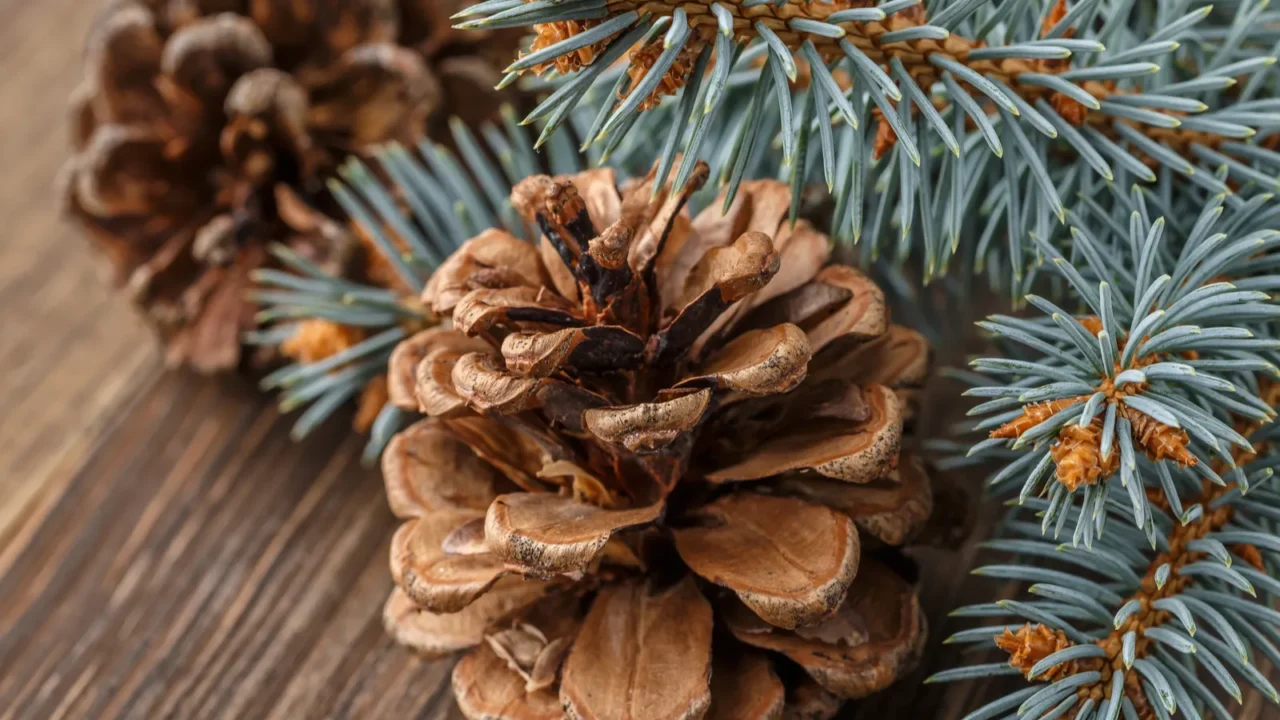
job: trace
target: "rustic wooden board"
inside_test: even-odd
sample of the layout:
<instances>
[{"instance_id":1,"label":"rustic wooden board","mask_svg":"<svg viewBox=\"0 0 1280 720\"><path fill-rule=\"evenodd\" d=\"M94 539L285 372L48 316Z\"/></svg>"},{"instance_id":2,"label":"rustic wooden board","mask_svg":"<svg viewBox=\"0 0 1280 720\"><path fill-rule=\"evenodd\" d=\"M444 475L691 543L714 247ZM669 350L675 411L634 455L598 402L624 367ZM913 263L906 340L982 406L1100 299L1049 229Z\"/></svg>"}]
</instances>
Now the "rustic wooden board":
<instances>
[{"instance_id":1,"label":"rustic wooden board","mask_svg":"<svg viewBox=\"0 0 1280 720\"><path fill-rule=\"evenodd\" d=\"M423 663L400 651L384 636L378 614L390 584L385 561L393 520L385 505L377 476L358 466L359 441L337 422L304 445L290 442L287 425L251 390L233 380L213 381L174 376L153 385L135 404L70 483L0 583L0 706L2 717L46 718L123 717L442 717L452 708L446 690L448 663Z\"/></svg>"},{"instance_id":2,"label":"rustic wooden board","mask_svg":"<svg viewBox=\"0 0 1280 720\"><path fill-rule=\"evenodd\" d=\"M0 102L4 106L0 150L5 166L0 182L0 332L0 408L0 569L4 567L6 541L18 531L18 521L40 513L43 505L69 477L111 415L110 411L158 362L147 333L122 299L112 295L101 264L87 249L87 243L60 219L54 178L67 153L64 111L67 96L79 78L80 43L90 18L81 0L0 3Z\"/></svg>"}]
</instances>

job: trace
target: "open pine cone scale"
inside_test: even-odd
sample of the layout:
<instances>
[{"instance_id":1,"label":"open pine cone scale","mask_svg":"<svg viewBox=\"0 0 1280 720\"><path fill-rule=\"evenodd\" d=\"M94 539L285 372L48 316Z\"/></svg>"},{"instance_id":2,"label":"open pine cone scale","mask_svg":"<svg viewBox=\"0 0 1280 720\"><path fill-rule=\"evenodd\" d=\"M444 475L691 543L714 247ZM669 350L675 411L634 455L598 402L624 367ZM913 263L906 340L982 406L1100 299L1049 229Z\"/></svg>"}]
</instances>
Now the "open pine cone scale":
<instances>
[{"instance_id":1,"label":"open pine cone scale","mask_svg":"<svg viewBox=\"0 0 1280 720\"><path fill-rule=\"evenodd\" d=\"M617 189L611 170L596 170L568 178L530 177L512 191L513 205L544 233L540 247L492 230L470 240L442 265L424 291L423 303L454 322L407 339L392 357L389 384L394 403L430 415L393 439L382 464L392 509L405 521L391 543L396 588L386 607L385 622L394 638L429 655L477 646L455 669L454 688L463 712L471 718L775 718L784 710L822 717L845 700L880 690L911 669L925 640L924 620L911 584L881 559L923 526L933 506L928 478L914 457L898 461L912 388L925 380L930 352L921 335L891 324L880 288L856 270L826 264L827 239L806 223L788 224L787 186L773 181L749 182L725 216L716 209L691 218L683 205L707 176L703 166L682 195L654 188L652 176ZM760 692L742 693L735 682L711 682L713 665L740 676Z\"/></svg>"}]
</instances>

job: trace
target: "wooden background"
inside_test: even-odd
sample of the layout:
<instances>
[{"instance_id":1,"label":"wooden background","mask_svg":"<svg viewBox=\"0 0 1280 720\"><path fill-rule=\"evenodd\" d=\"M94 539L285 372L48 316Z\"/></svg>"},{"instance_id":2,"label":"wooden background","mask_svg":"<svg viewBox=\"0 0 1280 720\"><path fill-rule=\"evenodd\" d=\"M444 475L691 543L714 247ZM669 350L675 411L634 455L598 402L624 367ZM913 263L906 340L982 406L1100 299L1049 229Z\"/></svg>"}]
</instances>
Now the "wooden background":
<instances>
[{"instance_id":1,"label":"wooden background","mask_svg":"<svg viewBox=\"0 0 1280 720\"><path fill-rule=\"evenodd\" d=\"M146 331L120 298L112 295L97 259L57 213L52 181L65 153L64 102L79 75L79 47L91 15L84 0L0 0L0 100L3 104L0 267L0 615L0 718L172 718L457 717L448 688L449 662L423 662L392 646L380 629L380 606L391 585L385 562L393 520L385 505L378 476L358 466L359 441L335 422L302 445L290 442L284 420L247 383L166 373ZM975 705L978 684L919 686L920 678L957 660L938 640L958 627L944 618L945 609L991 594L980 582L964 582L974 554L972 543L961 549L920 551L934 634L923 670L897 690L849 709L850 718L957 718ZM1241 718L1264 717L1256 698L1241 711Z\"/></svg>"}]
</instances>

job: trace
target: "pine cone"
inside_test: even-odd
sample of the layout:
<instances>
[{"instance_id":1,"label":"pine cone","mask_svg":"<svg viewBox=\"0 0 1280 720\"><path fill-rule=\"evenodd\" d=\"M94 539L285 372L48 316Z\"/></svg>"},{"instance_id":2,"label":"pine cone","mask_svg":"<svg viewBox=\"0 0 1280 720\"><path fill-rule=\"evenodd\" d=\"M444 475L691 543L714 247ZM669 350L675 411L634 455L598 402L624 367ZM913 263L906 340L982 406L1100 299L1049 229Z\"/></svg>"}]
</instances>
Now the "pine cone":
<instances>
[{"instance_id":1,"label":"pine cone","mask_svg":"<svg viewBox=\"0 0 1280 720\"><path fill-rule=\"evenodd\" d=\"M692 219L682 206L707 176L702 164L684 194L654 193L653 176L618 191L611 170L586 171L567 180L535 175L515 187L512 204L544 233L539 247L494 230L469 240L442 265L424 291L423 302L454 322L403 341L390 363L391 401L430 415L395 437L382 458L389 503L404 522L392 542L391 567L397 586L385 608L385 623L395 639L429 655L478 646L455 667L453 686L463 713L472 718L766 718L827 716L841 701L883 689L914 666L925 640L925 623L913 587L885 561L929 517L932 493L920 463L898 456L909 405L894 392L923 382L930 355L921 335L890 324L881 290L854 268L825 265L829 240L804 222L788 226L789 188L773 180L748 183L724 216L718 206Z\"/></svg>"},{"instance_id":2,"label":"pine cone","mask_svg":"<svg viewBox=\"0 0 1280 720\"><path fill-rule=\"evenodd\" d=\"M492 87L500 78L484 55L488 43L502 44L504 56L515 41L510 35L467 35L452 31L448 17L464 3L458 0L112 0L102 11L88 36L84 81L71 98L74 155L63 172L67 212L87 227L169 346L170 360L210 372L234 367L239 361L241 332L253 325L254 304L245 297L251 271L268 261L265 245L283 241L313 260L341 266L352 249L349 233L328 217L339 214L324 193L324 180L344 156L390 140L413 142L443 120L433 113L450 91L466 97L455 105L479 119L495 109Z\"/></svg>"}]
</instances>

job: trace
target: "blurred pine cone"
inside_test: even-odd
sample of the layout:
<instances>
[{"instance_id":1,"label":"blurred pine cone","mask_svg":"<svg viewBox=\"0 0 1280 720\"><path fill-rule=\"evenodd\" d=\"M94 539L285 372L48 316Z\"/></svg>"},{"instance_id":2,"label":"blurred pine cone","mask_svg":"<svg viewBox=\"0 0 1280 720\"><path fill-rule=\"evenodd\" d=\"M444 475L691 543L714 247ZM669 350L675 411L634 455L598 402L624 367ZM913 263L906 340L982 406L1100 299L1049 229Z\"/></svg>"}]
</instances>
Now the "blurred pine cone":
<instances>
[{"instance_id":1,"label":"blurred pine cone","mask_svg":"<svg viewBox=\"0 0 1280 720\"><path fill-rule=\"evenodd\" d=\"M748 182L724 216L718 205L692 219L682 206L707 177L702 164L682 196L654 190L653 175L620 191L609 169L580 173L567 180L534 175L512 193L513 205L544 233L539 247L493 229L466 242L431 277L422 301L454 322L404 340L390 361L391 401L430 415L396 436L382 458L390 506L404 522L393 539L390 562L397 585L384 610L385 626L398 641L429 655L476 647L454 670L453 687L462 711L470 718L736 718L830 717L843 701L883 689L914 667L926 638L925 619L897 551L930 517L930 482L917 459L900 455L904 425L913 413L911 393L926 377L931 354L921 335L890 323L881 289L854 268L826 265L829 239L804 222L788 225L788 186L774 181Z\"/></svg>"},{"instance_id":2,"label":"blurred pine cone","mask_svg":"<svg viewBox=\"0 0 1280 720\"><path fill-rule=\"evenodd\" d=\"M465 3L456 0L112 0L104 7L87 40L84 81L71 98L74 153L63 174L68 212L86 226L168 345L170 360L210 373L239 363L241 332L253 326L254 305L245 298L250 271L267 262L266 244L282 241L318 263L341 266L353 250L348 231L328 218L338 212L324 193L324 180L343 157L389 140L411 142L444 126L438 107L472 122L488 117L496 107L494 64L509 56L516 39L510 35L456 33L447 18Z\"/></svg>"}]
</instances>

